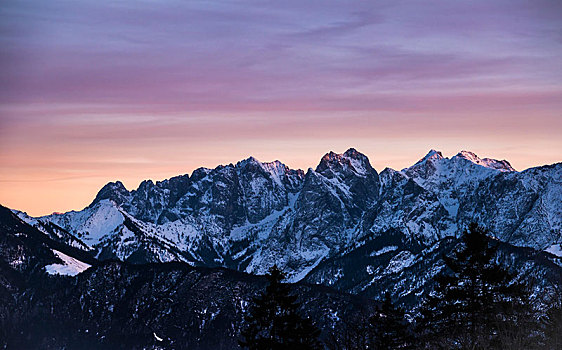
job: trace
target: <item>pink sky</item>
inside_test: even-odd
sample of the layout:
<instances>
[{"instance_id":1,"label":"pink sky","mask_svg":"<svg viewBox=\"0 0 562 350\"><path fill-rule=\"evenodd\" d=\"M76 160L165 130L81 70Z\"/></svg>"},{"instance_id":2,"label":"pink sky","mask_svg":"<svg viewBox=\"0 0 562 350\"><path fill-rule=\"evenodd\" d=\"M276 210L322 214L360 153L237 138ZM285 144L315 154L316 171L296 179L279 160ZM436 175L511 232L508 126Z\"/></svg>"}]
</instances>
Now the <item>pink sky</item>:
<instances>
[{"instance_id":1,"label":"pink sky","mask_svg":"<svg viewBox=\"0 0 562 350\"><path fill-rule=\"evenodd\" d=\"M122 1L106 6L97 1L6 1L0 10L0 203L36 215L85 207L107 181L121 180L131 190L144 178L157 180L193 171L196 167L233 163L250 155L264 161L278 159L295 168L315 167L322 155L331 150L342 152L351 146L366 154L379 172L388 166L399 170L414 163L433 147L450 156L465 148L485 157L507 159L518 169L562 161L562 7L560 1L543 1L403 2L327 1L242 2Z\"/></svg>"}]
</instances>

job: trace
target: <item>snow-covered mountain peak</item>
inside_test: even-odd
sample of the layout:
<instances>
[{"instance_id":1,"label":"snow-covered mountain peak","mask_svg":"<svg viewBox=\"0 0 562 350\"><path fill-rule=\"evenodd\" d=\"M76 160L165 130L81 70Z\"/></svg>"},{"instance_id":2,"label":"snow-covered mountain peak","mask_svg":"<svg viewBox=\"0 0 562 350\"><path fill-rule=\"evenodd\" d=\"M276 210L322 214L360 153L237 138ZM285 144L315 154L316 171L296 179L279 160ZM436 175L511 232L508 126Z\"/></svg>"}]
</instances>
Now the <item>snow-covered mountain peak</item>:
<instances>
[{"instance_id":1,"label":"snow-covered mountain peak","mask_svg":"<svg viewBox=\"0 0 562 350\"><path fill-rule=\"evenodd\" d=\"M237 168L242 168L248 165L257 165L261 166L263 164L259 160L252 156L237 162L236 165Z\"/></svg>"},{"instance_id":2,"label":"snow-covered mountain peak","mask_svg":"<svg viewBox=\"0 0 562 350\"><path fill-rule=\"evenodd\" d=\"M473 152L463 150L451 158L444 157L440 151L432 149L420 160L410 167L402 170L403 173L412 178L422 178L426 179L435 176L440 177L444 176L449 177L455 177L462 172L468 171L472 173L476 171L480 177L491 175L490 170L494 170L504 172L511 172L516 170L511 167L509 162L505 160L498 160L487 158L480 158Z\"/></svg>"},{"instance_id":3,"label":"snow-covered mountain peak","mask_svg":"<svg viewBox=\"0 0 562 350\"><path fill-rule=\"evenodd\" d=\"M271 162L264 162L262 163L265 167L270 168L288 168L287 166L278 160L275 160Z\"/></svg>"},{"instance_id":4,"label":"snow-covered mountain peak","mask_svg":"<svg viewBox=\"0 0 562 350\"><path fill-rule=\"evenodd\" d=\"M469 160L473 162L477 162L481 160L474 152L463 150L461 150L458 154L453 157L463 158Z\"/></svg>"},{"instance_id":5,"label":"snow-covered mountain peak","mask_svg":"<svg viewBox=\"0 0 562 350\"><path fill-rule=\"evenodd\" d=\"M239 175L252 173L254 177L261 173L263 175L268 174L274 184L282 188L286 188L292 192L299 186L298 184L304 176L303 170L293 170L278 160L270 162L262 162L253 157L246 158L248 159L240 161L235 165Z\"/></svg>"},{"instance_id":6,"label":"snow-covered mountain peak","mask_svg":"<svg viewBox=\"0 0 562 350\"><path fill-rule=\"evenodd\" d=\"M358 151L354 148L349 148L348 150L343 153L343 156L348 158L360 160L363 160L367 158L365 155Z\"/></svg>"},{"instance_id":7,"label":"snow-covered mountain peak","mask_svg":"<svg viewBox=\"0 0 562 350\"><path fill-rule=\"evenodd\" d=\"M87 245L92 246L98 244L106 237L111 236L117 232L117 228L123 224L123 215L117 207L115 202L110 199L104 199L81 211L73 211L62 214L54 214L38 218L44 222L51 222L63 228L72 234L82 239Z\"/></svg>"},{"instance_id":8,"label":"snow-covered mountain peak","mask_svg":"<svg viewBox=\"0 0 562 350\"><path fill-rule=\"evenodd\" d=\"M103 186L97 194L90 206L92 206L101 201L105 199L109 199L118 204L122 204L129 195L129 193L121 181L114 182L110 182Z\"/></svg>"},{"instance_id":9,"label":"snow-covered mountain peak","mask_svg":"<svg viewBox=\"0 0 562 350\"><path fill-rule=\"evenodd\" d=\"M272 162L270 162L262 163L262 167L271 175L273 180L280 185L281 185L283 176L289 171L289 168L284 164L277 160L276 160Z\"/></svg>"},{"instance_id":10,"label":"snow-covered mountain peak","mask_svg":"<svg viewBox=\"0 0 562 350\"><path fill-rule=\"evenodd\" d=\"M287 166L278 160L270 162L262 162L252 156L248 158L240 161L236 163L236 168L241 169L250 166L256 167L260 168L273 175L275 174L279 175L283 174L289 170Z\"/></svg>"},{"instance_id":11,"label":"snow-covered mountain peak","mask_svg":"<svg viewBox=\"0 0 562 350\"><path fill-rule=\"evenodd\" d=\"M332 151L331 151L327 153L321 158L321 163L326 162L331 162L335 160L338 160L342 158L342 154L338 154Z\"/></svg>"},{"instance_id":12,"label":"snow-covered mountain peak","mask_svg":"<svg viewBox=\"0 0 562 350\"><path fill-rule=\"evenodd\" d=\"M362 175L366 175L370 172L374 171L369 161L368 157L354 149L355 148L350 148L342 155L348 159L353 167L357 173Z\"/></svg>"},{"instance_id":13,"label":"snow-covered mountain peak","mask_svg":"<svg viewBox=\"0 0 562 350\"><path fill-rule=\"evenodd\" d=\"M498 160L487 158L482 159L482 160L486 167L508 172L512 171L516 171L507 160Z\"/></svg>"},{"instance_id":14,"label":"snow-covered mountain peak","mask_svg":"<svg viewBox=\"0 0 562 350\"><path fill-rule=\"evenodd\" d=\"M444 159L444 158L441 151L438 151L434 149L431 149L423 158L419 160L416 164L419 164L427 162L429 160L437 160Z\"/></svg>"},{"instance_id":15,"label":"snow-covered mountain peak","mask_svg":"<svg viewBox=\"0 0 562 350\"><path fill-rule=\"evenodd\" d=\"M190 177L191 180L195 182L199 181L204 178L208 176L212 171L212 169L201 167L196 169L192 172L192 173Z\"/></svg>"},{"instance_id":16,"label":"snow-covered mountain peak","mask_svg":"<svg viewBox=\"0 0 562 350\"><path fill-rule=\"evenodd\" d=\"M512 171L516 171L510 164L507 160L498 160L489 158L485 158L481 159L475 153L468 151L463 150L456 155L451 159L464 159L469 161L475 164L483 166L487 168L494 169L507 172Z\"/></svg>"},{"instance_id":17,"label":"snow-covered mountain peak","mask_svg":"<svg viewBox=\"0 0 562 350\"><path fill-rule=\"evenodd\" d=\"M366 176L372 173L377 173L370 164L369 159L363 154L352 148L341 154L338 154L332 151L324 155L316 169L316 172L320 173L329 177L335 172L338 173L350 170L361 176Z\"/></svg>"}]
</instances>

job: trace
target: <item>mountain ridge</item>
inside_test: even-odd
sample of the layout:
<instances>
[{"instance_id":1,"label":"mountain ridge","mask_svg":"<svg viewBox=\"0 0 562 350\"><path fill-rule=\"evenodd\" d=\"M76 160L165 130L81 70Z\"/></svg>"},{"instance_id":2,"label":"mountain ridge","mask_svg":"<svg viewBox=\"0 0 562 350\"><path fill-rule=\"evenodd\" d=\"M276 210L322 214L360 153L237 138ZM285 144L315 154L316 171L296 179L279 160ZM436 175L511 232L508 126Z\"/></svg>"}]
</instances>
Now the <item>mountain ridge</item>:
<instances>
[{"instance_id":1,"label":"mountain ridge","mask_svg":"<svg viewBox=\"0 0 562 350\"><path fill-rule=\"evenodd\" d=\"M111 181L104 185L98 192L94 201L95 202L98 196L105 190L112 188L119 188L119 191L125 190L127 193L138 189L146 182L151 182L156 185L175 180L175 179L184 177L188 179L192 177L194 173L203 171L208 172L219 168L223 168L230 165L237 166L241 166L248 162L256 162L262 165L270 166L276 164L291 170L299 172L306 173L303 169L292 169L280 160L275 160L267 162L263 162L252 156L248 157L235 163L225 164L220 164L213 168L200 167L193 170L191 175L187 173L182 175L177 175L170 178L157 181L150 179L143 180L139 184L136 189L128 190L121 180ZM481 158L471 151L461 150L453 156L462 158L473 161L477 164L486 167L491 167L491 164L497 163L512 169L509 171L516 171L507 160L499 160L491 158ZM342 156L349 152L355 152L365 157L367 157L352 147L342 153L337 153L331 150L323 156L315 169L315 172L325 158L334 158L338 156ZM431 149L426 155L409 167L401 169L403 171L411 167L428 159L437 157L442 158L446 158L441 151L435 149ZM555 163L535 166L517 172L521 172L530 169L559 164L560 162ZM42 215L45 216L52 214Z\"/></svg>"},{"instance_id":2,"label":"mountain ridge","mask_svg":"<svg viewBox=\"0 0 562 350\"><path fill-rule=\"evenodd\" d=\"M561 240L560 232L562 211L555 198L561 198L562 163L517 172L507 162L478 157L472 152L462 151L451 158L443 157L441 152L433 150L413 165L400 171L387 168L380 173L373 168L365 155L352 148L343 153L330 152L323 156L315 169L309 168L307 172L291 169L279 161L262 163L254 157L212 169L198 168L191 173L156 182L144 180L137 189L128 191L120 181L108 183L99 191L91 205L82 210L33 218L20 214L22 219L36 226L56 225L74 236L100 257L107 256L125 261L129 259L151 262L177 260L200 266L222 266L260 275L275 263L287 270L292 281L299 281L329 258L357 246L363 237L382 236L389 230L400 232L401 240L429 247L445 237L456 237L468 222L477 221L488 227L494 235L505 242L534 249L555 251ZM494 220L497 213L503 213L502 220ZM397 252L404 257L409 253Z\"/></svg>"}]
</instances>

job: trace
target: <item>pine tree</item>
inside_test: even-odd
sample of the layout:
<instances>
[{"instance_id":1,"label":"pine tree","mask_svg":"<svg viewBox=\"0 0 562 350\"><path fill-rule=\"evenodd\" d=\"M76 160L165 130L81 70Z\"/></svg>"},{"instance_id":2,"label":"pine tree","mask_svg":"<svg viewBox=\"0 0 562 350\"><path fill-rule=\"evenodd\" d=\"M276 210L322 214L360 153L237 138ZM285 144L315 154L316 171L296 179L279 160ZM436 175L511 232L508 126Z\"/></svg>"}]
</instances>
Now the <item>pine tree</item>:
<instances>
[{"instance_id":1,"label":"pine tree","mask_svg":"<svg viewBox=\"0 0 562 350\"><path fill-rule=\"evenodd\" d=\"M386 291L384 300L381 305L376 308L374 315L368 320L371 326L375 335L370 348L380 350L411 349L412 337L409 322L405 319L405 314L402 308L394 306L391 299L390 293Z\"/></svg>"},{"instance_id":2,"label":"pine tree","mask_svg":"<svg viewBox=\"0 0 562 350\"><path fill-rule=\"evenodd\" d=\"M486 231L475 224L471 224L462 237L460 248L456 249L450 257L444 257L446 271L435 278L436 285L434 291L427 296L426 301L420 311L421 316L418 320L418 328L420 335L431 348L487 349L504 347L507 341L516 336L519 343L511 344L511 348L524 346L520 344L530 340L534 329L532 310L529 309L527 288L523 284L517 283L511 274L495 262L497 244L489 238Z\"/></svg>"},{"instance_id":3,"label":"pine tree","mask_svg":"<svg viewBox=\"0 0 562 350\"><path fill-rule=\"evenodd\" d=\"M544 334L545 342L544 349L562 349L562 300L559 295L557 300L555 301L547 311L545 316L542 320L542 326Z\"/></svg>"},{"instance_id":4,"label":"pine tree","mask_svg":"<svg viewBox=\"0 0 562 350\"><path fill-rule=\"evenodd\" d=\"M332 350L344 350L367 349L373 349L373 340L375 336L374 330L369 321L373 312L368 306L353 313L350 315L343 315L337 326L329 332L328 337L325 343L327 349Z\"/></svg>"},{"instance_id":5,"label":"pine tree","mask_svg":"<svg viewBox=\"0 0 562 350\"><path fill-rule=\"evenodd\" d=\"M284 349L299 350L313 350L322 348L318 339L320 332L312 323L310 319L301 317L298 313L299 304L296 296L291 294L291 285L281 282L286 276L274 265L266 276L269 284L263 294L254 299L246 318L246 326L241 333L240 345L251 350L280 350Z\"/></svg>"}]
</instances>

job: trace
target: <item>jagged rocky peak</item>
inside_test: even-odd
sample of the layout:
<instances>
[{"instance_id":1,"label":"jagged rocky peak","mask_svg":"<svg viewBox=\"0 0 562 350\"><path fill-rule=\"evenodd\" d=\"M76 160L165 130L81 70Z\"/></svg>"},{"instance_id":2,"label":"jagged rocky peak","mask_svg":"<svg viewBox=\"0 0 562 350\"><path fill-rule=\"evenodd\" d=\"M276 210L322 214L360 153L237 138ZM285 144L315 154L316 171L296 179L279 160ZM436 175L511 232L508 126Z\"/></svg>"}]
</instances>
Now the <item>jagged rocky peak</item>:
<instances>
[{"instance_id":1,"label":"jagged rocky peak","mask_svg":"<svg viewBox=\"0 0 562 350\"><path fill-rule=\"evenodd\" d=\"M385 188L392 185L396 178L405 178L406 176L401 172L400 172L388 167L387 166L384 170L379 173L379 177L382 187Z\"/></svg>"},{"instance_id":2,"label":"jagged rocky peak","mask_svg":"<svg viewBox=\"0 0 562 350\"><path fill-rule=\"evenodd\" d=\"M186 194L189 188L191 181L190 176L186 174L177 176L161 181L156 181L156 186L162 188L169 190L170 200L170 204L175 204L180 198Z\"/></svg>"},{"instance_id":3,"label":"jagged rocky peak","mask_svg":"<svg viewBox=\"0 0 562 350\"><path fill-rule=\"evenodd\" d=\"M412 178L421 178L425 179L430 177L434 175L437 169L438 164L444 161L448 161L448 158L443 157L442 152L438 151L432 148L426 155L413 165L408 168L403 169L401 172Z\"/></svg>"},{"instance_id":4,"label":"jagged rocky peak","mask_svg":"<svg viewBox=\"0 0 562 350\"><path fill-rule=\"evenodd\" d=\"M254 166L257 165L261 166L263 164L259 160L252 156L249 157L243 160L237 162L236 165L237 168L243 168L249 165L251 166L254 165Z\"/></svg>"},{"instance_id":5,"label":"jagged rocky peak","mask_svg":"<svg viewBox=\"0 0 562 350\"><path fill-rule=\"evenodd\" d=\"M238 162L235 167L235 171L237 178L236 183L240 186L241 192L241 200L245 209L248 222L252 223L256 223L265 218L274 211L279 211L289 204L289 193L295 193L300 189L302 182L302 177L296 172L291 170L285 165L279 161L267 162L261 162L252 156L246 159Z\"/></svg>"},{"instance_id":6,"label":"jagged rocky peak","mask_svg":"<svg viewBox=\"0 0 562 350\"><path fill-rule=\"evenodd\" d=\"M489 158L485 158L481 159L474 153L470 151L463 150L453 157L453 159L464 159L476 164L489 168L498 170L503 171L516 171L507 160L498 160Z\"/></svg>"},{"instance_id":7,"label":"jagged rocky peak","mask_svg":"<svg viewBox=\"0 0 562 350\"><path fill-rule=\"evenodd\" d=\"M279 174L280 174L284 173L291 169L288 169L290 168L278 160L274 160L276 161L262 163L262 166L268 171L272 173Z\"/></svg>"},{"instance_id":8,"label":"jagged rocky peak","mask_svg":"<svg viewBox=\"0 0 562 350\"><path fill-rule=\"evenodd\" d=\"M336 173L346 173L351 171L360 176L376 175L377 174L370 164L369 159L363 154L353 148L351 148L342 154L338 154L332 151L323 156L315 171L330 178Z\"/></svg>"},{"instance_id":9,"label":"jagged rocky peak","mask_svg":"<svg viewBox=\"0 0 562 350\"><path fill-rule=\"evenodd\" d=\"M305 177L303 188L296 204L299 209L313 214L304 218L302 222L314 221L318 216L318 208L324 208L336 217L344 218L351 221L357 219L366 208L370 206L378 197L380 184L378 173L371 167L368 158L354 149L350 149L341 155L330 151L323 157L315 170L309 169ZM324 218L325 223L330 221Z\"/></svg>"},{"instance_id":10,"label":"jagged rocky peak","mask_svg":"<svg viewBox=\"0 0 562 350\"><path fill-rule=\"evenodd\" d=\"M155 186L153 181L149 179L147 180L143 180L140 184L136 191L139 192L143 192L148 190Z\"/></svg>"},{"instance_id":11,"label":"jagged rocky peak","mask_svg":"<svg viewBox=\"0 0 562 350\"><path fill-rule=\"evenodd\" d=\"M442 152L434 149L431 149L423 158L419 160L416 164L419 164L424 163L431 160L437 160L444 159Z\"/></svg>"},{"instance_id":12,"label":"jagged rocky peak","mask_svg":"<svg viewBox=\"0 0 562 350\"><path fill-rule=\"evenodd\" d=\"M275 182L279 183L283 183L284 187L290 192L295 192L299 191L301 186L304 179L305 174L303 170L299 169L290 169L289 167L278 160L274 160L276 161L270 162L262 163L262 165L267 172L269 172Z\"/></svg>"},{"instance_id":13,"label":"jagged rocky peak","mask_svg":"<svg viewBox=\"0 0 562 350\"><path fill-rule=\"evenodd\" d=\"M266 174L273 182L273 184L286 189L290 192L294 192L299 189L304 177L304 172L299 169L295 170L290 168L286 165L278 160L270 162L262 162L251 156L250 157L239 162L235 165L242 177L249 172L256 174Z\"/></svg>"},{"instance_id":14,"label":"jagged rocky peak","mask_svg":"<svg viewBox=\"0 0 562 350\"><path fill-rule=\"evenodd\" d=\"M239 174L248 173L248 172L255 173L259 173L264 174L269 172L261 161L252 156L248 158L240 161L236 163L235 167Z\"/></svg>"},{"instance_id":15,"label":"jagged rocky peak","mask_svg":"<svg viewBox=\"0 0 562 350\"><path fill-rule=\"evenodd\" d=\"M482 159L473 152L463 150L453 157L449 158L443 157L443 154L439 151L432 149L427 154L411 167L401 170L409 176L419 176L426 177L431 175L436 171L436 167L440 164L446 167L450 167L454 164L463 167L469 164L475 164L490 169L498 170L504 172L516 171L511 166L509 162L505 160L499 160L487 158Z\"/></svg>"},{"instance_id":16,"label":"jagged rocky peak","mask_svg":"<svg viewBox=\"0 0 562 350\"><path fill-rule=\"evenodd\" d=\"M474 162L478 162L480 159L474 152L463 150L462 150L454 157L463 158Z\"/></svg>"},{"instance_id":17,"label":"jagged rocky peak","mask_svg":"<svg viewBox=\"0 0 562 350\"><path fill-rule=\"evenodd\" d=\"M90 207L101 201L105 199L109 199L113 201L118 204L122 204L129 195L130 194L125 187L121 181L117 181L115 182L110 182L103 186L96 196L94 200L90 205Z\"/></svg>"},{"instance_id":18,"label":"jagged rocky peak","mask_svg":"<svg viewBox=\"0 0 562 350\"><path fill-rule=\"evenodd\" d=\"M201 167L196 169L192 172L191 179L192 182L197 182L203 179L209 175L212 171L212 169Z\"/></svg>"},{"instance_id":19,"label":"jagged rocky peak","mask_svg":"<svg viewBox=\"0 0 562 350\"><path fill-rule=\"evenodd\" d=\"M278 160L270 162L262 162L252 156L251 156L246 159L237 162L236 167L239 168L244 168L248 166L258 166L263 169L269 172L281 173L290 170L287 166Z\"/></svg>"},{"instance_id":20,"label":"jagged rocky peak","mask_svg":"<svg viewBox=\"0 0 562 350\"><path fill-rule=\"evenodd\" d=\"M267 173L271 172L265 167L263 163L254 157L251 156L246 159L240 161L236 163L235 167L240 174L249 172L254 173Z\"/></svg>"},{"instance_id":21,"label":"jagged rocky peak","mask_svg":"<svg viewBox=\"0 0 562 350\"><path fill-rule=\"evenodd\" d=\"M183 175L179 175L171 178L156 182L156 186L164 188L168 188L180 186L189 184L189 177L188 173Z\"/></svg>"}]
</instances>

